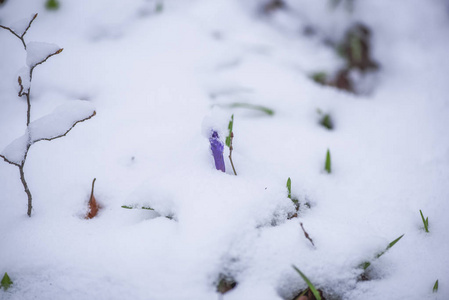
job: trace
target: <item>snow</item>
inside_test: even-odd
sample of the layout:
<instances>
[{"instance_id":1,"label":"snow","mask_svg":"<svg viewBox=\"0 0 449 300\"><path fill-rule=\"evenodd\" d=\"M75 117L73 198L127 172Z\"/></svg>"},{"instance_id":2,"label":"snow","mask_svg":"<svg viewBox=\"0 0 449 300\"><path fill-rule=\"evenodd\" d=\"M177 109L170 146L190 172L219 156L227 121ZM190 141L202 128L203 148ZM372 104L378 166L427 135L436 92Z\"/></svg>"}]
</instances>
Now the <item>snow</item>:
<instances>
[{"instance_id":1,"label":"snow","mask_svg":"<svg viewBox=\"0 0 449 300\"><path fill-rule=\"evenodd\" d=\"M31 20L33 19L34 15L33 13L29 18L25 18L20 20L18 20L12 23L9 27L10 28L19 36L22 36L25 32Z\"/></svg>"},{"instance_id":2,"label":"snow","mask_svg":"<svg viewBox=\"0 0 449 300\"><path fill-rule=\"evenodd\" d=\"M62 105L56 108L53 113L40 118L30 123L26 130L25 134L13 141L3 150L2 155L15 164L21 164L28 150L28 146L42 140L48 140L65 134L69 130L78 122L92 116L95 112L92 104L86 101L77 101Z\"/></svg>"},{"instance_id":3,"label":"snow","mask_svg":"<svg viewBox=\"0 0 449 300\"><path fill-rule=\"evenodd\" d=\"M30 42L27 44L27 48L26 52L27 52L26 64L31 68L40 63L44 61L46 58L60 50L60 47L54 44L42 42Z\"/></svg>"},{"instance_id":4,"label":"snow","mask_svg":"<svg viewBox=\"0 0 449 300\"><path fill-rule=\"evenodd\" d=\"M66 0L59 10L48 12L39 1L6 1L0 12L1 24L9 24L34 12L40 13L26 37L37 41L58 43L66 50L56 59L50 59L33 73L31 134L34 140L59 135L72 126L74 120L88 116L95 109L97 116L76 126L67 136L47 143L36 143L28 153L25 174L34 200L31 219L26 216L26 197L16 168L3 162L0 166L0 275L7 271L14 284L8 291L0 291L0 299L153 299L158 300L217 299L216 282L221 274L233 276L239 284L222 299L291 299L307 286L291 266L296 265L330 299L448 299L449 239L447 214L449 207L449 141L447 135L449 106L448 11L445 1L354 1L353 12L347 11L343 2L333 10L326 1L285 1L288 8L263 15L260 0L164 1L162 11L155 13L156 1L115 2ZM16 95L17 73L28 54L33 56L26 64L32 66L60 47L34 52L31 42L26 54L15 37L3 29L0 33L2 44L0 95L0 147L9 158L19 162L28 136L24 135L26 106ZM335 72L345 64L328 43L337 43L351 25L360 20L372 29L372 54L382 67L358 87L371 93L357 95L314 83L308 76L315 71ZM226 146L224 150L226 173L216 170L209 142L210 129L216 130L223 142L232 113L234 117L233 161L238 175L233 175ZM361 263L371 259L403 233L404 237L380 258L372 261L369 281L358 281ZM95 197L102 208L92 220L84 220L92 179L96 178ZM286 181L291 177L292 195L302 203L298 218L288 219L296 208L287 196ZM272 116L247 108L229 107L232 102L266 106L275 112ZM320 125L317 109L330 114L336 127L330 131ZM323 170L327 148L332 155L332 174ZM419 209L429 218L430 233L424 232ZM152 207L156 211L120 208L124 205ZM303 35L306 26L312 26L316 34ZM440 287L436 294L431 289L438 278ZM315 244L305 238L300 222ZM64 104L65 109L49 114L54 108Z\"/></svg>"}]
</instances>

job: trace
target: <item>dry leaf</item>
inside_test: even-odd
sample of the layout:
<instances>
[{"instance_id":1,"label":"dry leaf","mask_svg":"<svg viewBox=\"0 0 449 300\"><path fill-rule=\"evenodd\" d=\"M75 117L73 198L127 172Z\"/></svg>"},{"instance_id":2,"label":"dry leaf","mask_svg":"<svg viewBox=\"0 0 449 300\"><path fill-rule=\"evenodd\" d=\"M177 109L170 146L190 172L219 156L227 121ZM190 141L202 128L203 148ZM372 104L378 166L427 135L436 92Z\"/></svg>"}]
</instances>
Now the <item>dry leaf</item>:
<instances>
[{"instance_id":1,"label":"dry leaf","mask_svg":"<svg viewBox=\"0 0 449 300\"><path fill-rule=\"evenodd\" d=\"M92 186L91 195L88 203L89 211L88 209L88 214L86 215L86 219L90 219L94 218L97 214L99 209L99 205L98 205L96 200L94 196L94 186L96 179L95 177L92 183L92 184Z\"/></svg>"}]
</instances>

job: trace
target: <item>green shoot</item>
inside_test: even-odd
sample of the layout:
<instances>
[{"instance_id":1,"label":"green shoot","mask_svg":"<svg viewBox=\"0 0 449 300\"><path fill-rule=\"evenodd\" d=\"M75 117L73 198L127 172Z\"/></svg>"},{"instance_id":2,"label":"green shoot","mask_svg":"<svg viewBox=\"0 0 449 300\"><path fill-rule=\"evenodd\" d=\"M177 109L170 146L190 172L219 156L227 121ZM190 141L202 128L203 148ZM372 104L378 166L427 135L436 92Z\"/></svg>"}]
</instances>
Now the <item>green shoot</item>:
<instances>
[{"instance_id":1,"label":"green shoot","mask_svg":"<svg viewBox=\"0 0 449 300\"><path fill-rule=\"evenodd\" d=\"M157 4L155 9L156 13L161 13L163 11L164 7L162 2L161 2L157 3Z\"/></svg>"},{"instance_id":2,"label":"green shoot","mask_svg":"<svg viewBox=\"0 0 449 300\"><path fill-rule=\"evenodd\" d=\"M404 234L402 235L390 243L388 245L385 250L384 250L376 255L375 257L376 259L380 257L397 243L404 235ZM365 262L360 265L360 267L361 267L365 270L372 264L369 262Z\"/></svg>"},{"instance_id":3,"label":"green shoot","mask_svg":"<svg viewBox=\"0 0 449 300\"><path fill-rule=\"evenodd\" d=\"M47 0L47 1L45 5L46 9L49 10L57 10L59 8L60 4L59 4L58 0Z\"/></svg>"},{"instance_id":4,"label":"green shoot","mask_svg":"<svg viewBox=\"0 0 449 300\"><path fill-rule=\"evenodd\" d=\"M0 283L0 288L2 288L6 291L13 283L12 281L6 272L5 273Z\"/></svg>"},{"instance_id":5,"label":"green shoot","mask_svg":"<svg viewBox=\"0 0 449 300\"><path fill-rule=\"evenodd\" d=\"M333 128L333 122L330 115L329 114L325 114L321 119L320 122L321 125L329 130L332 130Z\"/></svg>"},{"instance_id":6,"label":"green shoot","mask_svg":"<svg viewBox=\"0 0 449 300\"><path fill-rule=\"evenodd\" d=\"M328 149L327 151L325 165L325 170L328 172L326 173L331 173L331 161L330 150Z\"/></svg>"},{"instance_id":7,"label":"green shoot","mask_svg":"<svg viewBox=\"0 0 449 300\"><path fill-rule=\"evenodd\" d=\"M424 226L425 232L429 233L429 229L428 228L429 224L428 221L428 217L426 218L425 219L421 210L420 211L420 212Z\"/></svg>"},{"instance_id":8,"label":"green shoot","mask_svg":"<svg viewBox=\"0 0 449 300\"><path fill-rule=\"evenodd\" d=\"M120 207L127 209L136 209L140 207L135 206L131 206L123 205ZM154 210L154 209L150 207L146 207L143 206L139 208L141 209L150 210Z\"/></svg>"},{"instance_id":9,"label":"green shoot","mask_svg":"<svg viewBox=\"0 0 449 300\"><path fill-rule=\"evenodd\" d=\"M309 288L312 292L316 299L317 300L321 300L321 297L319 292L318 291L311 282L296 266L292 265L292 266L295 270L302 278L307 284Z\"/></svg>"},{"instance_id":10,"label":"green shoot","mask_svg":"<svg viewBox=\"0 0 449 300\"><path fill-rule=\"evenodd\" d=\"M434 293L438 292L438 281L437 279L433 287L433 291Z\"/></svg>"},{"instance_id":11,"label":"green shoot","mask_svg":"<svg viewBox=\"0 0 449 300\"><path fill-rule=\"evenodd\" d=\"M233 162L232 157L232 152L233 148L232 143L234 135L233 132L233 128L234 116L232 113L231 119L228 125L229 134L226 138L225 143L226 145L229 149L229 157L232 168L235 175L237 175Z\"/></svg>"},{"instance_id":12,"label":"green shoot","mask_svg":"<svg viewBox=\"0 0 449 300\"><path fill-rule=\"evenodd\" d=\"M327 76L328 75L324 72L317 72L310 75L311 77L315 82L323 85L326 84Z\"/></svg>"},{"instance_id":13,"label":"green shoot","mask_svg":"<svg viewBox=\"0 0 449 300\"><path fill-rule=\"evenodd\" d=\"M234 120L234 116L232 113L231 120L229 121L228 128L229 132L227 137L226 138L225 143L227 147L230 147L231 143L231 134L233 131L233 124Z\"/></svg>"},{"instance_id":14,"label":"green shoot","mask_svg":"<svg viewBox=\"0 0 449 300\"><path fill-rule=\"evenodd\" d=\"M287 185L285 186L287 186L288 194L288 198L291 199L292 199L291 196L291 181L290 176L287 181Z\"/></svg>"},{"instance_id":15,"label":"green shoot","mask_svg":"<svg viewBox=\"0 0 449 300\"><path fill-rule=\"evenodd\" d=\"M350 46L351 52L355 62L358 63L362 61L362 56L361 41L359 37L355 35L352 35L350 38Z\"/></svg>"},{"instance_id":16,"label":"green shoot","mask_svg":"<svg viewBox=\"0 0 449 300\"><path fill-rule=\"evenodd\" d=\"M286 188L287 186L288 194L288 198L294 203L297 210L299 209L299 203L298 199L294 198L292 198L291 189L291 181L290 176L287 181Z\"/></svg>"},{"instance_id":17,"label":"green shoot","mask_svg":"<svg viewBox=\"0 0 449 300\"><path fill-rule=\"evenodd\" d=\"M247 103L233 103L229 105L232 108L244 108L256 110L260 111L267 114L268 115L274 115L274 111L272 109L259 105L255 105Z\"/></svg>"}]
</instances>

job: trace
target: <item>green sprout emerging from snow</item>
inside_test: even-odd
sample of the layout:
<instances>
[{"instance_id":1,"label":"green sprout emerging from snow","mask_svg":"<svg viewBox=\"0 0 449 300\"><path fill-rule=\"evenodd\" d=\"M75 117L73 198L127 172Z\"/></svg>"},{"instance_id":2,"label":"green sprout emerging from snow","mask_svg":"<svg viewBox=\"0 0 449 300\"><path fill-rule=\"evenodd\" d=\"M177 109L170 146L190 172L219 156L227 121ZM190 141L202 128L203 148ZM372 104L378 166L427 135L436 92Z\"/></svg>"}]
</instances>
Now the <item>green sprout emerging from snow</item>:
<instances>
[{"instance_id":1,"label":"green sprout emerging from snow","mask_svg":"<svg viewBox=\"0 0 449 300\"><path fill-rule=\"evenodd\" d=\"M375 258L376 259L380 257L397 243L404 235L404 234L402 235L390 243L388 245L385 250L384 250L376 255ZM363 263L360 265L365 271L371 264L371 262L367 262L369 261Z\"/></svg>"},{"instance_id":2,"label":"green sprout emerging from snow","mask_svg":"<svg viewBox=\"0 0 449 300\"><path fill-rule=\"evenodd\" d=\"M6 291L13 283L12 281L6 272L5 273L0 283L0 288L2 288Z\"/></svg>"},{"instance_id":3,"label":"green sprout emerging from snow","mask_svg":"<svg viewBox=\"0 0 449 300\"><path fill-rule=\"evenodd\" d=\"M420 215L421 215L424 226L425 232L429 233L429 232L428 225L429 227L428 217L426 218L424 218L424 216L421 210L420 211Z\"/></svg>"},{"instance_id":4,"label":"green sprout emerging from snow","mask_svg":"<svg viewBox=\"0 0 449 300\"><path fill-rule=\"evenodd\" d=\"M143 207L145 206L140 207L132 206L123 205L120 207L127 209L139 209L137 208L148 210L154 210L153 208L149 207Z\"/></svg>"},{"instance_id":5,"label":"green sprout emerging from snow","mask_svg":"<svg viewBox=\"0 0 449 300\"><path fill-rule=\"evenodd\" d=\"M286 187L287 187L288 194L288 198L294 203L297 209L298 209L298 206L299 200L295 198L292 198L291 189L291 181L290 176L287 181Z\"/></svg>"},{"instance_id":6,"label":"green sprout emerging from snow","mask_svg":"<svg viewBox=\"0 0 449 300\"><path fill-rule=\"evenodd\" d=\"M300 271L297 267L293 265L294 266L292 266L295 270L302 278L307 284L309 288L312 292L316 300L320 300L322 299L319 292L318 291L314 286L310 280L305 276L305 274Z\"/></svg>"},{"instance_id":7,"label":"green sprout emerging from snow","mask_svg":"<svg viewBox=\"0 0 449 300\"><path fill-rule=\"evenodd\" d=\"M433 291L434 293L438 292L438 281L437 279L433 287Z\"/></svg>"},{"instance_id":8,"label":"green sprout emerging from snow","mask_svg":"<svg viewBox=\"0 0 449 300\"><path fill-rule=\"evenodd\" d=\"M59 4L58 0L47 0L47 1L45 5L46 9L49 10L57 10L59 8L60 4Z\"/></svg>"},{"instance_id":9,"label":"green sprout emerging from snow","mask_svg":"<svg viewBox=\"0 0 449 300\"><path fill-rule=\"evenodd\" d=\"M233 131L233 124L234 120L234 116L232 113L231 120L229 121L228 128L228 137L227 135L225 143L227 147L230 147L231 145L231 135Z\"/></svg>"},{"instance_id":10,"label":"green sprout emerging from snow","mask_svg":"<svg viewBox=\"0 0 449 300\"><path fill-rule=\"evenodd\" d=\"M247 103L243 103L237 102L238 103L234 103L230 104L230 107L233 108L244 108L256 110L260 111L268 115L274 115L274 110L271 109L264 106L251 104Z\"/></svg>"},{"instance_id":11,"label":"green sprout emerging from snow","mask_svg":"<svg viewBox=\"0 0 449 300\"><path fill-rule=\"evenodd\" d=\"M328 149L327 151L325 165L325 169L327 173L331 173L331 161L330 150Z\"/></svg>"},{"instance_id":12,"label":"green sprout emerging from snow","mask_svg":"<svg viewBox=\"0 0 449 300\"><path fill-rule=\"evenodd\" d=\"M317 72L310 75L310 76L315 82L320 84L325 85L327 81L327 74L324 72Z\"/></svg>"}]
</instances>

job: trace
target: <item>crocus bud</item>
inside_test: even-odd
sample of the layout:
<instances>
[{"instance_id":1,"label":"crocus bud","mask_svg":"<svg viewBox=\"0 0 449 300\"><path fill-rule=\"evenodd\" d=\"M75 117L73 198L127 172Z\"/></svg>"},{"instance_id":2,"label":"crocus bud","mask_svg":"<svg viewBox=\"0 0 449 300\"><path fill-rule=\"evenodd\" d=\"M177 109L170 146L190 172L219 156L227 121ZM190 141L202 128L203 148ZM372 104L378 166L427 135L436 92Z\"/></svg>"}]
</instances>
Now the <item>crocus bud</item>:
<instances>
[{"instance_id":1,"label":"crocus bud","mask_svg":"<svg viewBox=\"0 0 449 300\"><path fill-rule=\"evenodd\" d=\"M218 133L215 131L211 131L211 134L209 139L211 146L212 153L214 158L215 164L216 169L225 172L225 162L224 164L223 154L224 146L219 137Z\"/></svg>"}]
</instances>

